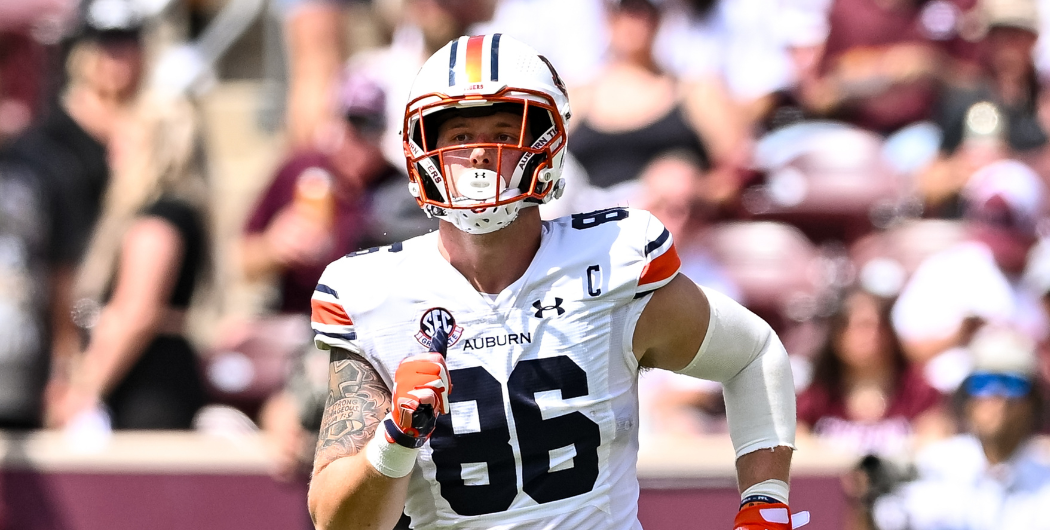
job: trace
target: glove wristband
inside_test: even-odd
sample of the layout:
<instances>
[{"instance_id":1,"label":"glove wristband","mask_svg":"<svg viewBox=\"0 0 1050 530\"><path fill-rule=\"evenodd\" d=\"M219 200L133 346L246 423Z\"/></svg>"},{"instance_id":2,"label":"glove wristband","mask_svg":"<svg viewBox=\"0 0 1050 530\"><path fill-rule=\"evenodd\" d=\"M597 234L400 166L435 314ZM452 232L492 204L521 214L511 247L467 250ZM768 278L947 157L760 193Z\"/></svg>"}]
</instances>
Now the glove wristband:
<instances>
[{"instance_id":1,"label":"glove wristband","mask_svg":"<svg viewBox=\"0 0 1050 530\"><path fill-rule=\"evenodd\" d=\"M749 505L756 504L776 504L782 502L774 498L763 495L751 495L742 499L740 506L742 508Z\"/></svg>"},{"instance_id":2,"label":"glove wristband","mask_svg":"<svg viewBox=\"0 0 1050 530\"><path fill-rule=\"evenodd\" d=\"M419 449L408 447L388 441L385 429L377 429L371 441L367 444L365 452L367 460L383 475L393 478L399 478L409 475L413 469ZM384 423L393 421L388 418Z\"/></svg>"},{"instance_id":3,"label":"glove wristband","mask_svg":"<svg viewBox=\"0 0 1050 530\"><path fill-rule=\"evenodd\" d=\"M383 423L387 435L386 439L403 447L411 449L418 449L424 445L429 437L414 437L403 432L398 428L395 422L390 418L386 418Z\"/></svg>"}]
</instances>

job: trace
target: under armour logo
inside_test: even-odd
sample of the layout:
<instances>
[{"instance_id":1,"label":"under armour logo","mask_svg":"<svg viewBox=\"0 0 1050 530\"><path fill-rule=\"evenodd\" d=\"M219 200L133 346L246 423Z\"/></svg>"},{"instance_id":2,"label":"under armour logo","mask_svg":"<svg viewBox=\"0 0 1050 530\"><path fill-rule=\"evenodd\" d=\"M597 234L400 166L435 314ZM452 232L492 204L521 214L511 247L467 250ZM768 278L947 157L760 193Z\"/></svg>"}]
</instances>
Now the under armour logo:
<instances>
[{"instance_id":1,"label":"under armour logo","mask_svg":"<svg viewBox=\"0 0 1050 530\"><path fill-rule=\"evenodd\" d=\"M543 318L543 312L551 310L556 310L558 316L562 315L565 311L565 309L561 307L563 300L562 298L554 297L555 304L551 306L543 306L540 300L536 300L532 305L536 308L535 317L539 318Z\"/></svg>"}]
</instances>

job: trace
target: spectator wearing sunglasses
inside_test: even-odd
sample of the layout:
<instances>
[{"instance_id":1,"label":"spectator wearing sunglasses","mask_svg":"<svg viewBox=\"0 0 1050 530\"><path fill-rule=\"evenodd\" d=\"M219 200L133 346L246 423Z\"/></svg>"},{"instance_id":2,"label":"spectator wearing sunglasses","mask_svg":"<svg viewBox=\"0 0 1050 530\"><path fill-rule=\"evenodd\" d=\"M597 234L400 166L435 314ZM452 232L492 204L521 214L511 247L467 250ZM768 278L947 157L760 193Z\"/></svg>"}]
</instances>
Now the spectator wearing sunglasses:
<instances>
[{"instance_id":1,"label":"spectator wearing sunglasses","mask_svg":"<svg viewBox=\"0 0 1050 530\"><path fill-rule=\"evenodd\" d=\"M1008 328L986 327L979 331L970 345L975 370L965 379L958 392L964 427L962 434L927 447L915 457L917 479L902 485L876 502L873 514L877 527L883 529L987 530L1009 528L1035 528L1032 523L1046 520L1043 514L1050 503L1050 449L1034 435L1039 431L1043 397L1036 373L1036 344L1024 335Z\"/></svg>"}]
</instances>

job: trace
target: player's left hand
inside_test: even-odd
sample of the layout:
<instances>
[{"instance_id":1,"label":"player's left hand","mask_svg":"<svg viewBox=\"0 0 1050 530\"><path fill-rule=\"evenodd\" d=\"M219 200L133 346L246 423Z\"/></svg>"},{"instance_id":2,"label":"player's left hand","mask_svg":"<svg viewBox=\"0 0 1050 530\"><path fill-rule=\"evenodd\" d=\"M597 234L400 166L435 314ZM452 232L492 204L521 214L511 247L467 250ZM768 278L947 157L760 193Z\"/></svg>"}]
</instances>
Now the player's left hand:
<instances>
[{"instance_id":1,"label":"player's left hand","mask_svg":"<svg viewBox=\"0 0 1050 530\"><path fill-rule=\"evenodd\" d=\"M791 515L788 505L781 503L752 503L741 508L734 521L733 530L792 530L808 523L810 519L808 510Z\"/></svg>"}]
</instances>

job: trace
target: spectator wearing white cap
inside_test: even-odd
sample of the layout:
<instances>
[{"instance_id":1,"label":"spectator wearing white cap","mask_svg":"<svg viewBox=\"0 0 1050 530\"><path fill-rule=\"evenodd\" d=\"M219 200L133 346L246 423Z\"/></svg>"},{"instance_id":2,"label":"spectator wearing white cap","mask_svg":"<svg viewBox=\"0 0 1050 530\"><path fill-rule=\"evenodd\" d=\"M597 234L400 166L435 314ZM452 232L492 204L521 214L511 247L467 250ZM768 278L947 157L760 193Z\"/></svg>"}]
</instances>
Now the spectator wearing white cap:
<instances>
[{"instance_id":1,"label":"spectator wearing white cap","mask_svg":"<svg viewBox=\"0 0 1050 530\"><path fill-rule=\"evenodd\" d=\"M1049 528L1050 524L1045 515L1046 506L1050 506L1050 460L1047 446L1034 437L1038 430L1043 402L1042 390L1035 374L1035 343L1025 335L1010 328L989 327L981 330L975 337L969 349L975 369L965 380L959 393L965 427L965 433L925 447L915 458L917 479L902 485L876 501L873 512L876 527L885 530L987 530L1011 528Z\"/></svg>"},{"instance_id":2,"label":"spectator wearing white cap","mask_svg":"<svg viewBox=\"0 0 1050 530\"><path fill-rule=\"evenodd\" d=\"M1012 324L1037 341L1046 335L1046 316L1035 293L1021 280L1028 253L1036 241L1036 224L1043 214L1047 192L1040 178L1027 166L1016 161L1004 160L987 165L972 176L962 192L966 204L964 218L969 236L965 241L931 256L922 262L905 286L893 309L893 323L913 361L927 363L925 372L932 385L944 391L952 391L968 370L966 358L953 349L967 344L974 330L982 323Z\"/></svg>"}]
</instances>

